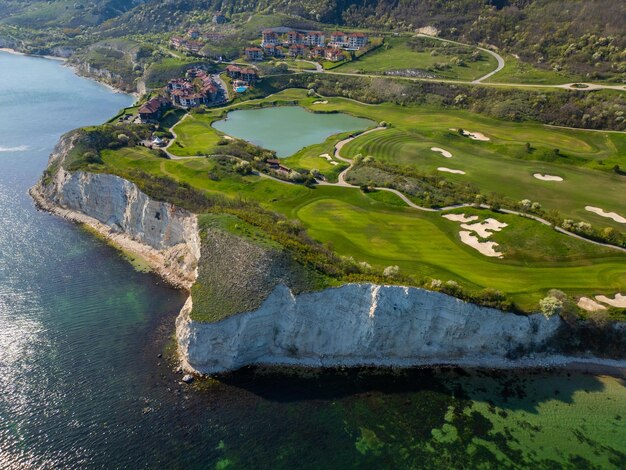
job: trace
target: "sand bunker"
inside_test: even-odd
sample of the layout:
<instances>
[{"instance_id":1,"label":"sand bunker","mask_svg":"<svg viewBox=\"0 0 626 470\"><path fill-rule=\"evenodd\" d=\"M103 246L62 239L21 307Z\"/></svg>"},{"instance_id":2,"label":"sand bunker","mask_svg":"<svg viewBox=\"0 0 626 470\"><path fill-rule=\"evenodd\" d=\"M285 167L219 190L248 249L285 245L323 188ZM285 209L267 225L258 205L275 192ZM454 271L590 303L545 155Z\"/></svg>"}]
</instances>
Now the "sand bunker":
<instances>
[{"instance_id":1,"label":"sand bunker","mask_svg":"<svg viewBox=\"0 0 626 470\"><path fill-rule=\"evenodd\" d=\"M533 176L537 179L544 181L555 181L559 182L563 181L563 178L558 176L544 174L538 173L533 174Z\"/></svg>"},{"instance_id":2,"label":"sand bunker","mask_svg":"<svg viewBox=\"0 0 626 470\"><path fill-rule=\"evenodd\" d=\"M584 310L592 312L597 311L606 310L606 307L587 297L581 297L578 302L577 305Z\"/></svg>"},{"instance_id":3,"label":"sand bunker","mask_svg":"<svg viewBox=\"0 0 626 470\"><path fill-rule=\"evenodd\" d=\"M328 101L324 100L325 101L316 101L312 103L315 105L324 104L328 104Z\"/></svg>"},{"instance_id":4,"label":"sand bunker","mask_svg":"<svg viewBox=\"0 0 626 470\"><path fill-rule=\"evenodd\" d=\"M490 141L490 138L481 133L477 132L471 132L463 130L463 135L468 137L473 140L480 141Z\"/></svg>"},{"instance_id":5,"label":"sand bunker","mask_svg":"<svg viewBox=\"0 0 626 470\"><path fill-rule=\"evenodd\" d=\"M437 147L432 147L431 150L432 151L439 153L446 158L452 158L452 154L448 151L444 149Z\"/></svg>"},{"instance_id":6,"label":"sand bunker","mask_svg":"<svg viewBox=\"0 0 626 470\"><path fill-rule=\"evenodd\" d=\"M626 308L626 295L621 295L623 294L617 293L613 299L602 295L595 296L596 300L617 308Z\"/></svg>"},{"instance_id":7,"label":"sand bunker","mask_svg":"<svg viewBox=\"0 0 626 470\"><path fill-rule=\"evenodd\" d=\"M462 242L470 246L478 251L482 254L489 257L495 257L502 258L503 254L494 250L495 247L499 245L495 242L483 242L479 241L477 237L473 235L468 231L460 231L459 234Z\"/></svg>"},{"instance_id":8,"label":"sand bunker","mask_svg":"<svg viewBox=\"0 0 626 470\"><path fill-rule=\"evenodd\" d=\"M464 175L466 174L464 171L460 170L451 169L444 167L438 167L437 170L442 172L446 172L456 174L460 174Z\"/></svg>"},{"instance_id":9,"label":"sand bunker","mask_svg":"<svg viewBox=\"0 0 626 470\"><path fill-rule=\"evenodd\" d=\"M481 238L487 238L491 235L493 231L500 231L508 225L508 224L500 222L492 218L488 218L483 222L469 225L465 224L460 226L465 229L476 232Z\"/></svg>"},{"instance_id":10,"label":"sand bunker","mask_svg":"<svg viewBox=\"0 0 626 470\"><path fill-rule=\"evenodd\" d=\"M614 212L607 212L600 208L595 207L591 206L586 206L585 208L586 210L597 214L603 217L610 218L619 223L626 224L626 218Z\"/></svg>"},{"instance_id":11,"label":"sand bunker","mask_svg":"<svg viewBox=\"0 0 626 470\"><path fill-rule=\"evenodd\" d=\"M339 163L335 161L330 161L330 164L333 165L338 165Z\"/></svg>"},{"instance_id":12,"label":"sand bunker","mask_svg":"<svg viewBox=\"0 0 626 470\"><path fill-rule=\"evenodd\" d=\"M333 160L332 159L332 157L327 153L319 155L319 156L323 158L324 158L329 161Z\"/></svg>"},{"instance_id":13,"label":"sand bunker","mask_svg":"<svg viewBox=\"0 0 626 470\"><path fill-rule=\"evenodd\" d=\"M477 220L478 220L478 216L470 216L466 217L465 214L446 214L442 216L442 217L452 221L465 223L470 222Z\"/></svg>"}]
</instances>

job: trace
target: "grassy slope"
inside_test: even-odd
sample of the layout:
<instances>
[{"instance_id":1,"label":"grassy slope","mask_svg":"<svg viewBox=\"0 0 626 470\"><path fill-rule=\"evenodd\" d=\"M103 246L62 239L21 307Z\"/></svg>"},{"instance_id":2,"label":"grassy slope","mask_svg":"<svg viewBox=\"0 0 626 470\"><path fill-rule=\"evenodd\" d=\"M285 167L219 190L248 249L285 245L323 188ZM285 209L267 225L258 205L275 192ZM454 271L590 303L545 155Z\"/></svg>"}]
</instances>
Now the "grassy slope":
<instances>
[{"instance_id":1,"label":"grassy slope","mask_svg":"<svg viewBox=\"0 0 626 470\"><path fill-rule=\"evenodd\" d=\"M415 51L408 46L406 37L397 37L388 39L386 44L359 58L338 67L334 70L340 72L382 73L391 70L418 69L427 70L431 68L437 63L450 63L451 56L438 55L434 56L430 54L434 50L441 50L443 43L439 43L434 47L425 47L425 51L419 52ZM497 65L495 58L483 52L479 61L473 62L467 62L466 66L453 65L450 69L432 72L439 77L452 79L472 80L480 77L495 69ZM476 49L468 46L464 48L470 53Z\"/></svg>"},{"instance_id":2,"label":"grassy slope","mask_svg":"<svg viewBox=\"0 0 626 470\"><path fill-rule=\"evenodd\" d=\"M488 82L501 83L541 84L546 85L568 83L579 81L586 81L583 77L556 71L540 69L520 60L509 54L502 54L505 61L505 67L500 71L486 80Z\"/></svg>"}]
</instances>

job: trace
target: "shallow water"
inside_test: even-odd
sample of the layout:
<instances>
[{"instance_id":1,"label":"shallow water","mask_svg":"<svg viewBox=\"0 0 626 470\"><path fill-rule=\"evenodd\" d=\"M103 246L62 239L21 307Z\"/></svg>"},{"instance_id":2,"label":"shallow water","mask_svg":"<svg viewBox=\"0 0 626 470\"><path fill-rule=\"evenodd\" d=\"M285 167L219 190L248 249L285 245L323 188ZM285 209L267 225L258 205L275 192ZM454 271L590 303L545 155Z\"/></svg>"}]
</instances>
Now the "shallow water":
<instances>
[{"instance_id":1,"label":"shallow water","mask_svg":"<svg viewBox=\"0 0 626 470\"><path fill-rule=\"evenodd\" d=\"M304 147L322 142L328 137L335 134L366 129L374 124L372 121L342 113L312 113L299 106L285 106L260 109L239 110L228 113L226 119L215 122L212 126L228 135L246 140L256 145L275 151L278 157L288 157Z\"/></svg>"},{"instance_id":2,"label":"shallow water","mask_svg":"<svg viewBox=\"0 0 626 470\"><path fill-rule=\"evenodd\" d=\"M191 387L179 384L180 377L165 359L156 357L171 345L174 317L185 298L151 275L138 273L112 249L71 223L35 210L26 192L44 169L48 154L62 132L78 126L100 122L133 100L78 77L55 62L0 54L0 357L0 468L401 468L432 467L541 468L553 466L625 468L626 385L622 379L571 373L514 371L494 373L448 370L378 371L374 370L328 371L323 374L289 369L248 369L216 380L198 381Z\"/></svg>"}]
</instances>

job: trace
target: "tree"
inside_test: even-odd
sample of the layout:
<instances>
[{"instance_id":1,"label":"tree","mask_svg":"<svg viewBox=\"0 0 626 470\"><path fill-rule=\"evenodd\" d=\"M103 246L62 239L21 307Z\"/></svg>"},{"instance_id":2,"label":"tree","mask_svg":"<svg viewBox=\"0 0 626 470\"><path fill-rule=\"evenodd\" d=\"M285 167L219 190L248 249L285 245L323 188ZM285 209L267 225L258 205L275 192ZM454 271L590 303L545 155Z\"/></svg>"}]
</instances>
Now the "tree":
<instances>
[{"instance_id":1,"label":"tree","mask_svg":"<svg viewBox=\"0 0 626 470\"><path fill-rule=\"evenodd\" d=\"M399 266L395 265L391 266L387 266L383 271L383 276L388 277L397 277L399 274L400 270Z\"/></svg>"},{"instance_id":2,"label":"tree","mask_svg":"<svg viewBox=\"0 0 626 470\"><path fill-rule=\"evenodd\" d=\"M555 297L550 295L540 300L539 305L541 311L546 318L550 317L561 312L563 308L563 302Z\"/></svg>"}]
</instances>

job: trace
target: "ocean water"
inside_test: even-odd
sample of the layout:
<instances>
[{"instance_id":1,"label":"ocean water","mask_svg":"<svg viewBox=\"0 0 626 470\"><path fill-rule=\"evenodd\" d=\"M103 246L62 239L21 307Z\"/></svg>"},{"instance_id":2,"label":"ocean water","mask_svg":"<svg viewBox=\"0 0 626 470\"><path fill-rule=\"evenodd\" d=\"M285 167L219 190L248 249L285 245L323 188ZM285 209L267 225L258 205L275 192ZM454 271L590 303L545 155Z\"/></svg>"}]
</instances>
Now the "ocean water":
<instances>
[{"instance_id":1,"label":"ocean water","mask_svg":"<svg viewBox=\"0 0 626 470\"><path fill-rule=\"evenodd\" d=\"M553 371L516 371L506 372L429 369L397 371L357 370L306 371L294 369L249 368L216 380L197 381L191 386L183 385L170 360L174 319L185 298L154 276L137 272L111 248L73 224L35 209L27 191L44 169L49 153L62 133L78 126L99 123L133 100L80 77L54 61L0 54L0 468L475 468L626 468L626 384L622 378Z\"/></svg>"}]
</instances>

